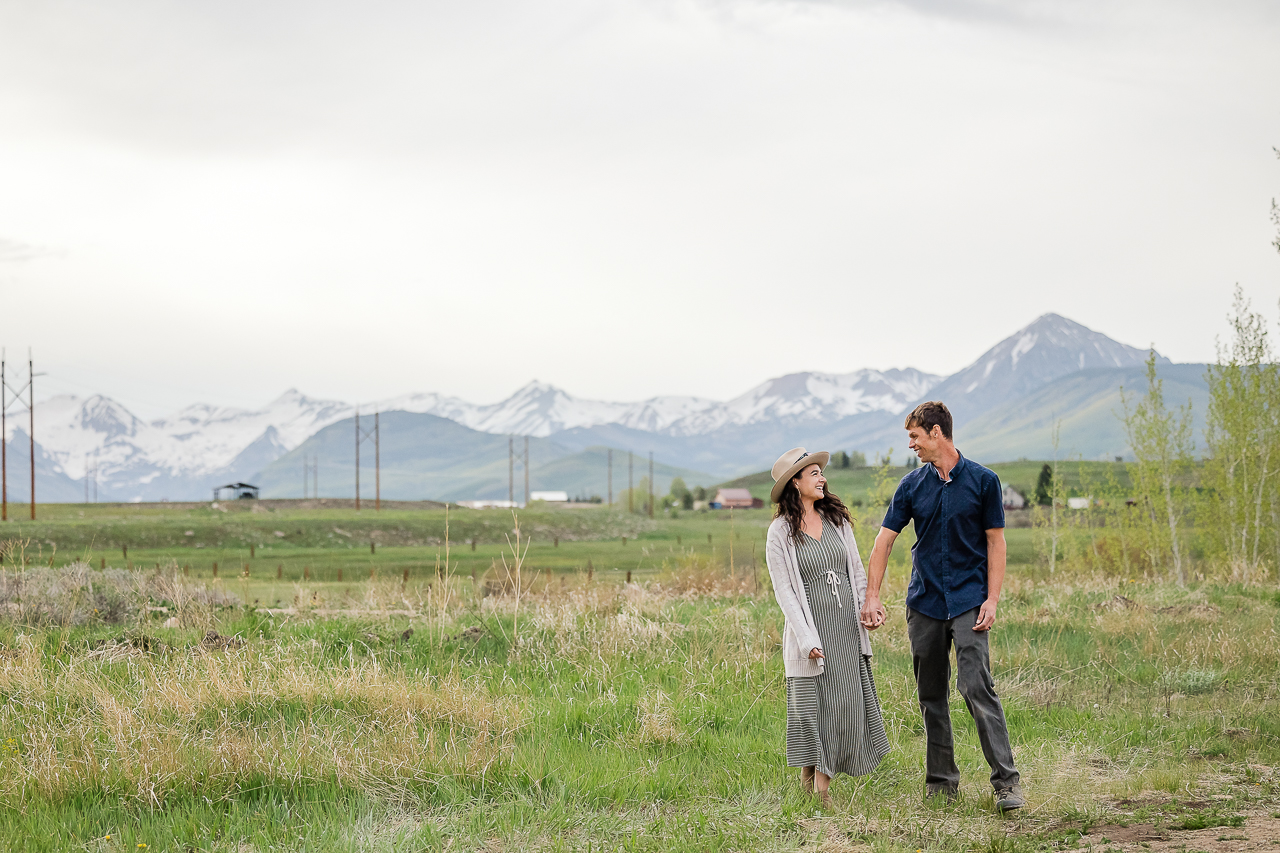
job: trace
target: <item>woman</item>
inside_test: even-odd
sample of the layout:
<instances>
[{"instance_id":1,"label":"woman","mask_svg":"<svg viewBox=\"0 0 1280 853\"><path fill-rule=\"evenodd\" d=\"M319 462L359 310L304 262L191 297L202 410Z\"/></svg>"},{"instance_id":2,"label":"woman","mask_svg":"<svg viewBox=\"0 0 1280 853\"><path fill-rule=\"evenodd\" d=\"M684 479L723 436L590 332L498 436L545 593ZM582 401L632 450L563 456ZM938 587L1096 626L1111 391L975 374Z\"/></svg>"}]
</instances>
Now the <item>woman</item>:
<instances>
[{"instance_id":1,"label":"woman","mask_svg":"<svg viewBox=\"0 0 1280 853\"><path fill-rule=\"evenodd\" d=\"M828 490L822 471L829 460L828 452L809 453L797 447L780 456L771 471L775 483L770 496L778 508L767 535L766 557L776 596L785 618L783 647L787 698L787 766L800 767L803 786L828 802L828 788L833 774L866 775L874 770L890 749L870 668L871 650L867 631L858 620L868 581L855 542L849 510Z\"/></svg>"}]
</instances>

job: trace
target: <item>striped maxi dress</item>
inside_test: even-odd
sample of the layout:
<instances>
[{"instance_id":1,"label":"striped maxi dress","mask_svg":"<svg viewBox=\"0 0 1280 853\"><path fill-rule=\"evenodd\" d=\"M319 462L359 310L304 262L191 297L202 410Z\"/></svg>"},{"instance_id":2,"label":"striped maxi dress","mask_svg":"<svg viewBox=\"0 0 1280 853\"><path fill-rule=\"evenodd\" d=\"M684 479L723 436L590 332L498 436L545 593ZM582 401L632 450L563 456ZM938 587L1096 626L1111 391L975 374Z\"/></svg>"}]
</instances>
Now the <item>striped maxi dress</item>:
<instances>
[{"instance_id":1,"label":"striped maxi dress","mask_svg":"<svg viewBox=\"0 0 1280 853\"><path fill-rule=\"evenodd\" d=\"M796 549L804 589L822 645L825 659L824 674L812 677L787 677L787 766L812 767L829 776L839 773L862 776L873 771L890 749L871 672L869 656L862 654L858 626L859 610L849 583L846 551L837 531L824 517L820 541L804 533Z\"/></svg>"}]
</instances>

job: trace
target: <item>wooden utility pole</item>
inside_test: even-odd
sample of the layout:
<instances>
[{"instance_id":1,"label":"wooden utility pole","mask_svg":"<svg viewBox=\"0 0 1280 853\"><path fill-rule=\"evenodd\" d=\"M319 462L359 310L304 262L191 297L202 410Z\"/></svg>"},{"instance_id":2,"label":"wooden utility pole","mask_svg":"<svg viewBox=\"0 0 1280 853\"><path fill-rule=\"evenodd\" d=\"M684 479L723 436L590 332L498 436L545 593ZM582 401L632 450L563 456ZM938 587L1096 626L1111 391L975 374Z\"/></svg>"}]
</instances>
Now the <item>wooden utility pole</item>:
<instances>
[{"instance_id":1,"label":"wooden utility pole","mask_svg":"<svg viewBox=\"0 0 1280 853\"><path fill-rule=\"evenodd\" d=\"M529 469L530 460L529 453L529 438L526 434L524 441L524 504L527 506L530 500L530 492Z\"/></svg>"},{"instance_id":2,"label":"wooden utility pole","mask_svg":"<svg viewBox=\"0 0 1280 853\"><path fill-rule=\"evenodd\" d=\"M35 521L36 515L34 417L34 373L31 353L29 347L28 362L29 377L26 384L17 390L7 385L4 351L0 348L0 520L7 520L7 409L9 399L4 392L11 394L14 401L21 403L24 391L29 412L30 483L30 518Z\"/></svg>"},{"instance_id":3,"label":"wooden utility pole","mask_svg":"<svg viewBox=\"0 0 1280 853\"><path fill-rule=\"evenodd\" d=\"M649 487L648 514L651 519L654 517L655 490L654 483L654 468L653 451L649 452Z\"/></svg>"},{"instance_id":4,"label":"wooden utility pole","mask_svg":"<svg viewBox=\"0 0 1280 853\"><path fill-rule=\"evenodd\" d=\"M633 472L633 452L628 450L628 513L634 512L634 495Z\"/></svg>"},{"instance_id":5,"label":"wooden utility pole","mask_svg":"<svg viewBox=\"0 0 1280 853\"><path fill-rule=\"evenodd\" d=\"M374 425L370 430L362 431L359 422L359 412L357 407L355 418L355 438L356 486L355 507L358 512L360 508L360 491L359 478L360 456L360 445L365 440L372 440L375 446L375 510L380 510L380 471L379 412L375 411Z\"/></svg>"},{"instance_id":6,"label":"wooden utility pole","mask_svg":"<svg viewBox=\"0 0 1280 853\"><path fill-rule=\"evenodd\" d=\"M613 456L611 447L607 452L607 486L608 506L611 508L613 504L612 483L612 460Z\"/></svg>"}]
</instances>

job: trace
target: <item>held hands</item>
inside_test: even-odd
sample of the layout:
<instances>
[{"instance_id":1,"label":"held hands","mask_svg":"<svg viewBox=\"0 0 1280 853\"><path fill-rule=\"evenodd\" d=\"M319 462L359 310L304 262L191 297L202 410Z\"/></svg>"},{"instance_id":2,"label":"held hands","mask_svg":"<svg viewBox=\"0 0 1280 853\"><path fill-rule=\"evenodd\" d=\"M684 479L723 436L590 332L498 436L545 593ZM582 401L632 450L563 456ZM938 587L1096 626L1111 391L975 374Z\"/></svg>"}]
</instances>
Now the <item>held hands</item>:
<instances>
[{"instance_id":1,"label":"held hands","mask_svg":"<svg viewBox=\"0 0 1280 853\"><path fill-rule=\"evenodd\" d=\"M989 598L984 601L979 610L978 617L973 629L975 631L981 632L990 630L996 620L997 601Z\"/></svg>"},{"instance_id":2,"label":"held hands","mask_svg":"<svg viewBox=\"0 0 1280 853\"><path fill-rule=\"evenodd\" d=\"M860 623L869 630L874 630L887 622L887 612L877 596L867 595L860 613Z\"/></svg>"}]
</instances>

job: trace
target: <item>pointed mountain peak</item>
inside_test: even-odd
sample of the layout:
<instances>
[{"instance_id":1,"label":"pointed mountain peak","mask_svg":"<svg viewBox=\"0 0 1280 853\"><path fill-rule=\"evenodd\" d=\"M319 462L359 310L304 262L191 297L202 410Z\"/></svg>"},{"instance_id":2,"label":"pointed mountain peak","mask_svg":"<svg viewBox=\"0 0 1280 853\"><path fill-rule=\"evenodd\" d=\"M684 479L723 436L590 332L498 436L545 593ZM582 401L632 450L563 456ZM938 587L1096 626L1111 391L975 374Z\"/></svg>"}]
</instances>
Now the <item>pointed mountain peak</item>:
<instances>
[{"instance_id":1,"label":"pointed mountain peak","mask_svg":"<svg viewBox=\"0 0 1280 853\"><path fill-rule=\"evenodd\" d=\"M1144 361L1148 349L1133 347L1119 342L1078 322L1055 313L1046 313L1003 341L995 349L1028 334L1044 334L1055 336L1048 342L1056 344L1075 340L1088 343L1095 346L1099 353L1108 352L1115 363L1111 365L1092 365L1096 366L1123 366L1129 363L1128 358L1135 352L1142 352ZM1157 363L1171 363L1169 359L1157 353Z\"/></svg>"},{"instance_id":2,"label":"pointed mountain peak","mask_svg":"<svg viewBox=\"0 0 1280 853\"><path fill-rule=\"evenodd\" d=\"M268 409L281 406L295 406L326 405L335 402L311 397L295 388L290 388L268 403L264 408Z\"/></svg>"},{"instance_id":3,"label":"pointed mountain peak","mask_svg":"<svg viewBox=\"0 0 1280 853\"><path fill-rule=\"evenodd\" d=\"M1054 313L1046 313L997 344L964 369L948 378L928 394L947 403L958 421L1030 392L1055 379L1085 369L1137 366L1145 362L1149 351L1120 343L1073 320ZM1157 354L1157 363L1169 363L1168 359Z\"/></svg>"},{"instance_id":4,"label":"pointed mountain peak","mask_svg":"<svg viewBox=\"0 0 1280 853\"><path fill-rule=\"evenodd\" d=\"M534 379L517 389L508 399L522 398L560 394L564 396L565 392L551 384Z\"/></svg>"}]
</instances>

